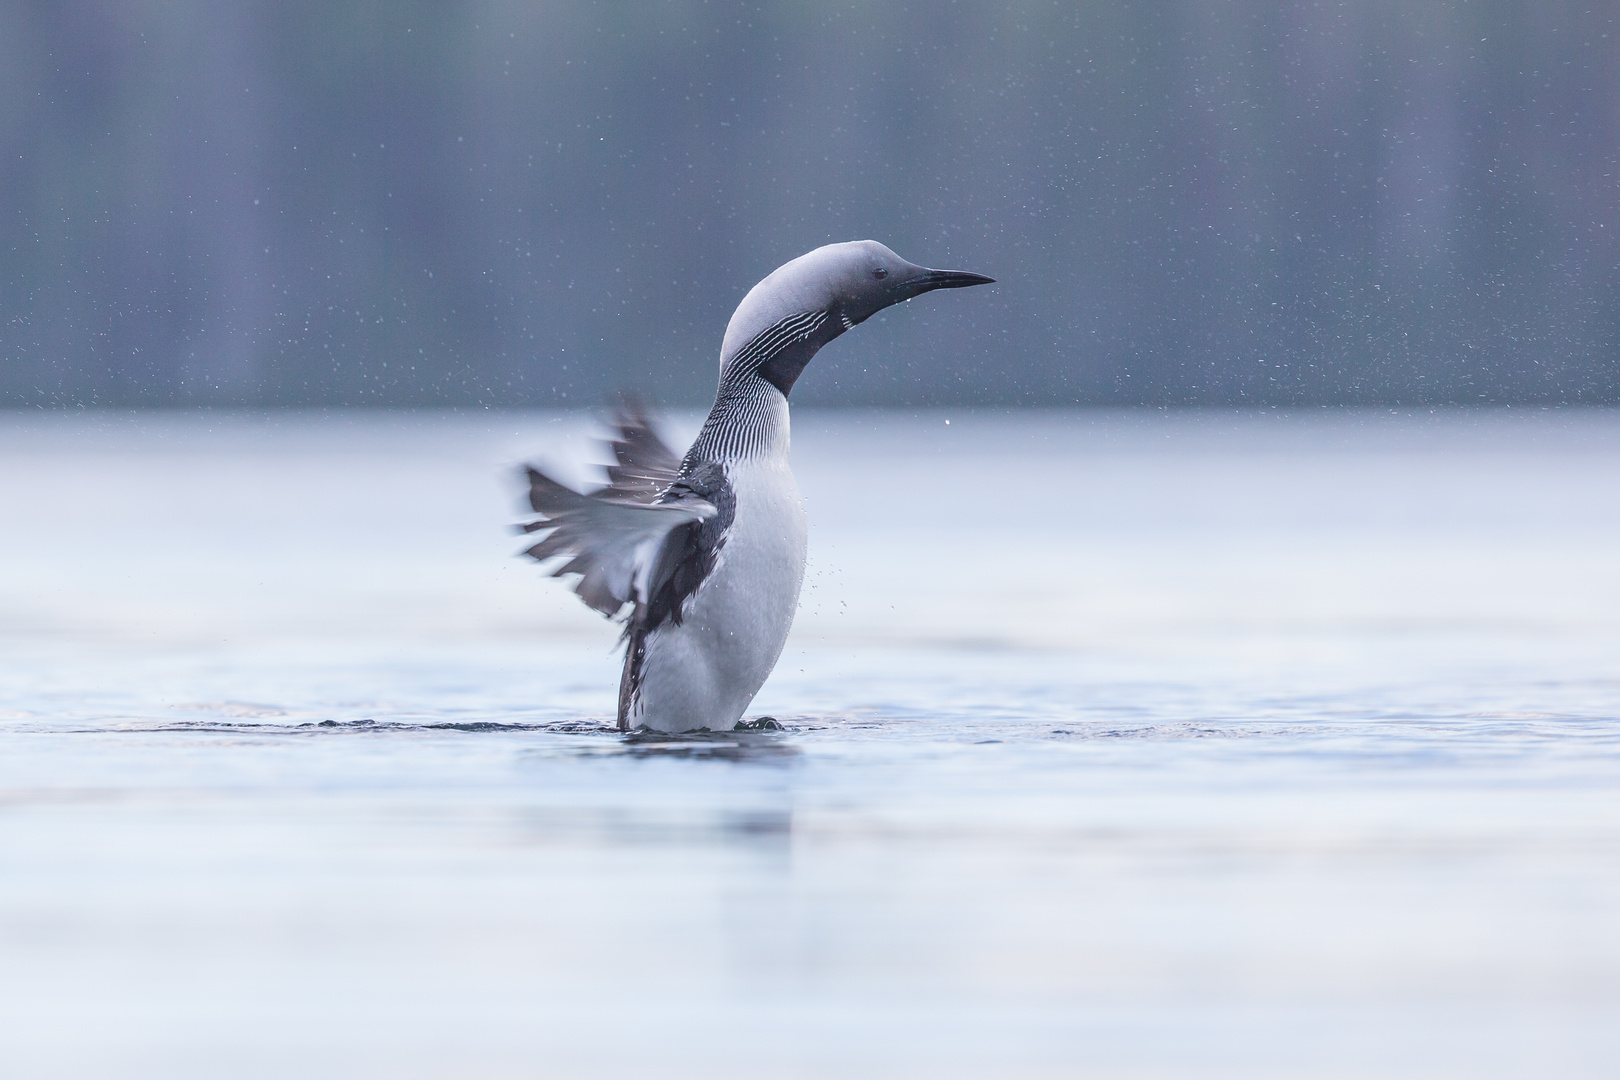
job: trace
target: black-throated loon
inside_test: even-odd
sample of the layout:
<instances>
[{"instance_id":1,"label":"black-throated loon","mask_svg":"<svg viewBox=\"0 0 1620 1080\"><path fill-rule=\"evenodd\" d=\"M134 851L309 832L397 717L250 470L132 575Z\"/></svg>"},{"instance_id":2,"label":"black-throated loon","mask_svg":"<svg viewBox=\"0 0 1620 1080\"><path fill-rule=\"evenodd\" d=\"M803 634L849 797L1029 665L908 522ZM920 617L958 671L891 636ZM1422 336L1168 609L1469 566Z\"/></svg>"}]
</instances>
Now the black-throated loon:
<instances>
[{"instance_id":1,"label":"black-throated loon","mask_svg":"<svg viewBox=\"0 0 1620 1080\"><path fill-rule=\"evenodd\" d=\"M905 261L881 244L870 240L826 245L788 262L753 287L732 315L723 340L717 398L695 442L681 459L662 441L637 407L621 409L608 487L581 495L530 466L530 503L538 517L523 530L551 532L525 552L536 559L565 558L551 573L580 575L574 589L587 605L611 617L630 604L624 635L626 650L618 703L618 726L671 732L731 730L775 666L793 621L806 565L807 523L799 491L789 466L789 392L816 350L884 308L932 290L990 283L992 279L972 273L928 269Z\"/></svg>"}]
</instances>

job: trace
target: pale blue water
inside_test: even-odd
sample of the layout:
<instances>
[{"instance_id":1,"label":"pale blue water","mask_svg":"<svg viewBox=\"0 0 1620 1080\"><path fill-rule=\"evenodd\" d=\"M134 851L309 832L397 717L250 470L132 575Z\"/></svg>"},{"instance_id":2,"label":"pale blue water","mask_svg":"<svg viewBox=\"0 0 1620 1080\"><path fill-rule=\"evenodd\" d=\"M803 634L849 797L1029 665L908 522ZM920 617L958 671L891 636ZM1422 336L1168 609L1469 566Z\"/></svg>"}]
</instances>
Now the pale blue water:
<instances>
[{"instance_id":1,"label":"pale blue water","mask_svg":"<svg viewBox=\"0 0 1620 1080\"><path fill-rule=\"evenodd\" d=\"M755 711L783 719L782 735L631 742L603 729L614 695L613 629L512 554L515 489L502 470L525 455L588 456L583 420L549 415L5 416L0 431L0 1069L8 1076L1609 1076L1620 1060L1620 415L1504 412L1427 414L804 414L795 428L796 466L811 509L813 564L795 638Z\"/></svg>"}]
</instances>

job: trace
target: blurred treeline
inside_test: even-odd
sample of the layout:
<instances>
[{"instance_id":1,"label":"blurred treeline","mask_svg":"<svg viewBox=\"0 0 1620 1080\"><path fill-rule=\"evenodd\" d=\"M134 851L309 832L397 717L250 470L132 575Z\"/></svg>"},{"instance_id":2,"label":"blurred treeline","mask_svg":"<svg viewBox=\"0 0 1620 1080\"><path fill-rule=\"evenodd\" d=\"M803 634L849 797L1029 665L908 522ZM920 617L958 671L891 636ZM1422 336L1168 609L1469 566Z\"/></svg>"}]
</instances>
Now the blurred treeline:
<instances>
[{"instance_id":1,"label":"blurred treeline","mask_svg":"<svg viewBox=\"0 0 1620 1080\"><path fill-rule=\"evenodd\" d=\"M707 401L723 324L742 293L777 264L822 242L872 236L918 262L990 273L1001 283L893 310L825 351L794 396L819 403L1251 403L1620 401L1620 4L1547 0L1389 0L1112 2L590 3L313 0L11 0L0 11L0 401L9 404L592 404L622 385L671 404Z\"/></svg>"}]
</instances>

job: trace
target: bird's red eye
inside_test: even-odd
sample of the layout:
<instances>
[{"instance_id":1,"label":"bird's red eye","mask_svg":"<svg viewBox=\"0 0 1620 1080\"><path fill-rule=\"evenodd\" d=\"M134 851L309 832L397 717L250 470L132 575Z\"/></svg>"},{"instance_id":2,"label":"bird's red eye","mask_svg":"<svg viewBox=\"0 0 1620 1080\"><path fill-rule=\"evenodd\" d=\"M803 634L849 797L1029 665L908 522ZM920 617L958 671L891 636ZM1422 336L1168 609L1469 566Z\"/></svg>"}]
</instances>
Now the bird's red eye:
<instances>
[{"instance_id":1,"label":"bird's red eye","mask_svg":"<svg viewBox=\"0 0 1620 1080\"><path fill-rule=\"evenodd\" d=\"M880 280L886 277L888 272L885 268L878 268L873 270L873 277Z\"/></svg>"}]
</instances>

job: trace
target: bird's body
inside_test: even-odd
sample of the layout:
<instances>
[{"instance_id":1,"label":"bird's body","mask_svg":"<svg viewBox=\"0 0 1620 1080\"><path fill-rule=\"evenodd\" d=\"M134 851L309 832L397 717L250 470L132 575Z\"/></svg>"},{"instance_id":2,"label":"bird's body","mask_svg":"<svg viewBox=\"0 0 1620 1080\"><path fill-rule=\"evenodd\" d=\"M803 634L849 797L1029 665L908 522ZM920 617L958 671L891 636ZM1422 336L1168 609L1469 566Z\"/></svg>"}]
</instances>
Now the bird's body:
<instances>
[{"instance_id":1,"label":"bird's body","mask_svg":"<svg viewBox=\"0 0 1620 1080\"><path fill-rule=\"evenodd\" d=\"M637 408L621 410L608 487L583 496L530 467L530 504L540 517L524 530L551 532L527 552L538 560L568 556L552 573L581 575L574 589L588 605L610 616L632 604L625 626L626 651L617 722L622 730L640 726L667 732L730 730L773 670L792 625L808 553L806 514L790 468L788 392L817 349L882 308L928 290L989 282L979 275L919 268L870 240L823 247L784 265L753 288L733 315L722 346L720 389L703 429L683 458L677 460Z\"/></svg>"},{"instance_id":2,"label":"bird's body","mask_svg":"<svg viewBox=\"0 0 1620 1080\"><path fill-rule=\"evenodd\" d=\"M632 727L644 722L658 730L731 729L775 667L792 624L805 570L808 537L806 512L789 466L784 429L781 450L732 463L727 475L736 499L736 515L706 581L690 598L680 625L667 621L646 633L643 658L634 682L636 693L623 703L623 723Z\"/></svg>"}]
</instances>

